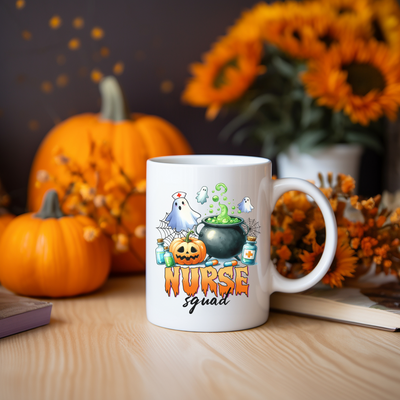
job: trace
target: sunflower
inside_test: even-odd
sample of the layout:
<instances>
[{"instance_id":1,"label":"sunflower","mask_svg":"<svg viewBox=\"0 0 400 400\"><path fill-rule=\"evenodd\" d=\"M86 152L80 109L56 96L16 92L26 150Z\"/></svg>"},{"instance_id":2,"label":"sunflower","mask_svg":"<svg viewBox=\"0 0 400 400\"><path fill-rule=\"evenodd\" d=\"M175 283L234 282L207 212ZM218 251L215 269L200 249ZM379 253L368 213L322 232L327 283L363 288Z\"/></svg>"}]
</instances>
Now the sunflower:
<instances>
[{"instance_id":1,"label":"sunflower","mask_svg":"<svg viewBox=\"0 0 400 400\"><path fill-rule=\"evenodd\" d=\"M372 39L367 42L355 40L339 45L335 45L319 59L310 61L308 69L301 77L309 94L317 100L319 105L332 108L336 111L343 110L350 118L352 122L367 125L371 121L375 121L385 114L389 119L396 120L398 107L400 103L400 79L398 65L398 56L390 52L389 47Z\"/></svg>"},{"instance_id":2,"label":"sunflower","mask_svg":"<svg viewBox=\"0 0 400 400\"><path fill-rule=\"evenodd\" d=\"M345 239L340 238L336 251L334 259L328 271L321 281L325 284L328 284L332 287L342 287L342 282L345 277L352 277L355 270L358 259L354 256L354 252ZM300 257L303 262L302 267L304 272L308 274L315 268L322 256L324 245L320 246L314 241L313 248L313 252L311 253L305 251Z\"/></svg>"},{"instance_id":3,"label":"sunflower","mask_svg":"<svg viewBox=\"0 0 400 400\"><path fill-rule=\"evenodd\" d=\"M358 21L363 21L364 23L370 20L372 13L369 0L315 0L318 2L324 7L328 10L334 12L336 18L341 21L344 25Z\"/></svg>"},{"instance_id":4,"label":"sunflower","mask_svg":"<svg viewBox=\"0 0 400 400\"><path fill-rule=\"evenodd\" d=\"M248 41L244 41L235 35L228 35L215 44L209 53L204 55L203 59L203 63L193 63L190 68L193 76L189 81L182 96L183 101L193 106L202 107L208 107L206 117L210 120L214 119L223 105L237 100L248 88L259 74L265 71L265 67L260 65L262 50L262 43L258 40Z\"/></svg>"},{"instance_id":5,"label":"sunflower","mask_svg":"<svg viewBox=\"0 0 400 400\"><path fill-rule=\"evenodd\" d=\"M241 16L236 22L234 26L230 27L228 30L228 34L231 36L235 36L243 40L250 40L248 41L261 40L262 38L262 32L264 27L273 16L275 7L264 3L259 3L250 10L244 11Z\"/></svg>"},{"instance_id":6,"label":"sunflower","mask_svg":"<svg viewBox=\"0 0 400 400\"><path fill-rule=\"evenodd\" d=\"M400 45L400 8L396 0L371 0L371 6L373 14L371 19L369 35L378 41L383 42L393 49L399 49Z\"/></svg>"},{"instance_id":7,"label":"sunflower","mask_svg":"<svg viewBox=\"0 0 400 400\"><path fill-rule=\"evenodd\" d=\"M359 21L355 20L345 25L336 17L334 11L316 1L314 2L309 2L305 5L291 2L284 3L277 7L273 16L271 16L263 31L265 40L275 45L292 57L302 59L317 58L328 49L332 44L341 42L351 37L362 37Z\"/></svg>"}]
</instances>

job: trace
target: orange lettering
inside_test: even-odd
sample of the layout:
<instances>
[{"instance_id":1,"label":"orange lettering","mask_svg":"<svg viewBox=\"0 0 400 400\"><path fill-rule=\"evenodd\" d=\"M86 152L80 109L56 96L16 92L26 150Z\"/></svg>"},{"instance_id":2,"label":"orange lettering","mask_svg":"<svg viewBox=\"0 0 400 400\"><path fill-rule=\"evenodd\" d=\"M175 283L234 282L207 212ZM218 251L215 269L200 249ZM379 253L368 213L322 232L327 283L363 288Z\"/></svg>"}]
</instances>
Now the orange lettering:
<instances>
[{"instance_id":1,"label":"orange lettering","mask_svg":"<svg viewBox=\"0 0 400 400\"><path fill-rule=\"evenodd\" d=\"M176 267L169 267L165 268L165 289L168 295L169 296L170 296L172 287L175 297L179 294L180 268L181 267L174 266Z\"/></svg>"},{"instance_id":2,"label":"orange lettering","mask_svg":"<svg viewBox=\"0 0 400 400\"><path fill-rule=\"evenodd\" d=\"M220 282L219 285L219 292L222 297L227 293L233 294L235 285L233 279L233 267L231 266L229 267L225 267L221 268L218 272L218 277Z\"/></svg>"},{"instance_id":3,"label":"orange lettering","mask_svg":"<svg viewBox=\"0 0 400 400\"><path fill-rule=\"evenodd\" d=\"M188 296L192 296L196 295L199 287L199 268L191 268L187 267L189 268L181 268L182 276L183 290Z\"/></svg>"},{"instance_id":4,"label":"orange lettering","mask_svg":"<svg viewBox=\"0 0 400 400\"><path fill-rule=\"evenodd\" d=\"M201 273L201 286L202 290L207 297L208 287L217 297L217 283L214 281L217 277L217 273L216 269L210 266L211 267L205 267L200 269Z\"/></svg>"},{"instance_id":5,"label":"orange lettering","mask_svg":"<svg viewBox=\"0 0 400 400\"><path fill-rule=\"evenodd\" d=\"M236 275L236 295L244 293L248 296L248 292L249 286L247 282L248 282L248 276L244 276L241 274L244 273L248 275L248 268L247 266L245 267L235 267Z\"/></svg>"}]
</instances>

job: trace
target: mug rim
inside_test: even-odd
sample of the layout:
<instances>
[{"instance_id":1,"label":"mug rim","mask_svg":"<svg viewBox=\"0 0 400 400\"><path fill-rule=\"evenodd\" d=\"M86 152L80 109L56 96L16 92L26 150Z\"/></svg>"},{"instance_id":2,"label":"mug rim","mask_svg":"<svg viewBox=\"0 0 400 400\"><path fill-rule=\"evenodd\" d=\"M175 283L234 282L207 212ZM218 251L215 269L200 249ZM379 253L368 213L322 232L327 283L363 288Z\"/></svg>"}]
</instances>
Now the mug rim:
<instances>
[{"instance_id":1,"label":"mug rim","mask_svg":"<svg viewBox=\"0 0 400 400\"><path fill-rule=\"evenodd\" d=\"M265 165L273 163L269 159L261 157L241 155L232 155L210 154L197 154L193 155L184 155L166 156L150 158L147 162L158 164L162 164L179 166L184 165L188 166L207 167L226 167L230 168L235 167L244 167Z\"/></svg>"}]
</instances>

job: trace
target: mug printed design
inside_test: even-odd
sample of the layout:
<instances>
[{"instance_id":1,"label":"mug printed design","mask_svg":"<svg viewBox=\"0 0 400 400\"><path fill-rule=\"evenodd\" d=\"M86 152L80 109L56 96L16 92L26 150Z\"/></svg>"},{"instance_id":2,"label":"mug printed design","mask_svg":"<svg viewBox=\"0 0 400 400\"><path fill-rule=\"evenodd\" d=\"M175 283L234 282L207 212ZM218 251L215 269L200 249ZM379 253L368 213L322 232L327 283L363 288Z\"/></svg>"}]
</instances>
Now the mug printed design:
<instances>
[{"instance_id":1,"label":"mug printed design","mask_svg":"<svg viewBox=\"0 0 400 400\"><path fill-rule=\"evenodd\" d=\"M228 305L228 295L249 295L249 287L248 278L252 266L256 265L257 245L257 237L260 233L260 224L254 219L249 218L245 221L244 214L251 213L254 209L248 196L244 196L238 204L227 197L228 187L223 183L217 183L214 190L209 191L209 186L202 186L191 198L186 192L180 191L172 194L172 203L171 210L167 212L157 228L160 234L155 252L157 265L164 266L164 289L168 297L177 296L182 292L186 297L182 306L187 307L191 315L198 305ZM192 208L192 203L196 209Z\"/></svg>"}]
</instances>

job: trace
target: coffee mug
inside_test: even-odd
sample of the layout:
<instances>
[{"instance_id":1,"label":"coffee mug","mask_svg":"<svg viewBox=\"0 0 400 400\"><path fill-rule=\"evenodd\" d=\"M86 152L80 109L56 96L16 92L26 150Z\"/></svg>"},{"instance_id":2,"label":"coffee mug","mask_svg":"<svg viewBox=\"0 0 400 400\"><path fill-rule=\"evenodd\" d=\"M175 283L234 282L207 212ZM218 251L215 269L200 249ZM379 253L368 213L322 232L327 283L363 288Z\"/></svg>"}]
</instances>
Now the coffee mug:
<instances>
[{"instance_id":1,"label":"coffee mug","mask_svg":"<svg viewBox=\"0 0 400 400\"><path fill-rule=\"evenodd\" d=\"M147 161L146 230L146 305L147 317L150 322L161 327L186 331L211 332L242 330L262 325L268 320L270 295L276 291L290 293L304 291L318 282L328 270L334 257L337 243L337 231L335 218L329 201L317 187L307 181L291 178L272 180L272 162L265 158L242 156L211 155L157 157ZM270 258L270 241L271 217L276 201L286 192L293 190L301 191L312 197L321 209L325 221L326 237L325 249L317 266L311 273L299 279L292 280L279 275Z\"/></svg>"}]
</instances>

